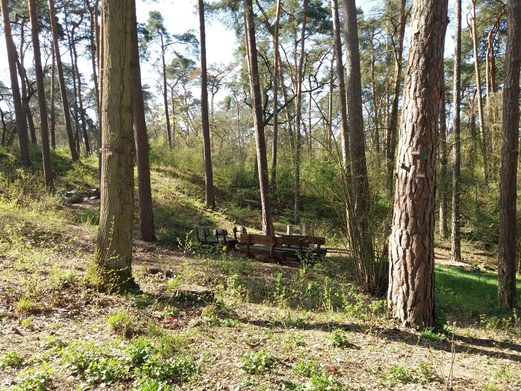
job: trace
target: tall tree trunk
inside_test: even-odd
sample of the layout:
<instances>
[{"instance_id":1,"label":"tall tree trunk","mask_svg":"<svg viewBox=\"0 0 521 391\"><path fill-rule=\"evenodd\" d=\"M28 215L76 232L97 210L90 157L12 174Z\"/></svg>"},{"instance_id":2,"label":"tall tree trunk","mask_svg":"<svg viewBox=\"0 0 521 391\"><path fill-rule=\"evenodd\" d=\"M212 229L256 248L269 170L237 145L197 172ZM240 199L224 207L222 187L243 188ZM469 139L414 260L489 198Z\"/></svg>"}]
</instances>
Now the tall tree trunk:
<instances>
[{"instance_id":1,"label":"tall tree trunk","mask_svg":"<svg viewBox=\"0 0 521 391\"><path fill-rule=\"evenodd\" d=\"M102 108L103 117L102 140L102 167L100 220L94 264L91 270L91 278L94 283L102 288L120 291L135 287L131 269L132 253L133 209L133 178L134 144L133 133L132 62L133 54L132 0L102 0L103 36L103 56L106 64L111 64L103 71Z\"/></svg>"},{"instance_id":2,"label":"tall tree trunk","mask_svg":"<svg viewBox=\"0 0 521 391\"><path fill-rule=\"evenodd\" d=\"M272 153L271 176L271 189L272 193L275 193L277 186L277 169L278 147L278 103L279 81L280 56L279 45L279 34L281 10L281 0L277 0L276 7L275 26L273 38L274 61L273 72L273 132Z\"/></svg>"},{"instance_id":3,"label":"tall tree trunk","mask_svg":"<svg viewBox=\"0 0 521 391\"><path fill-rule=\"evenodd\" d=\"M272 217L269 193L267 156L266 151L266 144L264 130L264 122L261 105L262 105L259 75L253 10L252 4L252 0L244 0L244 6L246 37L248 57L250 85L253 112L254 118L257 159L259 171L259 183L261 199L262 215L262 230L265 235L274 235L273 221Z\"/></svg>"},{"instance_id":4,"label":"tall tree trunk","mask_svg":"<svg viewBox=\"0 0 521 391\"><path fill-rule=\"evenodd\" d=\"M204 0L198 0L199 21L200 29L200 44L201 66L201 112L203 139L205 170L205 200L207 208L215 208L215 203L211 151L210 129L209 118L208 93L208 82L206 58L206 42L205 25L204 4Z\"/></svg>"},{"instance_id":5,"label":"tall tree trunk","mask_svg":"<svg viewBox=\"0 0 521 391\"><path fill-rule=\"evenodd\" d=\"M400 12L397 41L394 49L395 61L394 88L393 97L386 144L387 166L387 187L389 196L393 195L394 176L395 154L398 131L398 120L399 104L401 93L403 52L404 41L406 20L407 19L406 8L406 0L400 0Z\"/></svg>"},{"instance_id":6,"label":"tall tree trunk","mask_svg":"<svg viewBox=\"0 0 521 391\"><path fill-rule=\"evenodd\" d=\"M498 270L498 297L500 306L506 308L513 308L516 303L516 257L517 233L516 224L517 212L516 208L517 192L516 182L518 159L519 127L520 114L519 110L521 51L521 3L517 0L509 0L508 5L508 33L505 63L505 80L503 94L503 135L500 194L500 224Z\"/></svg>"},{"instance_id":7,"label":"tall tree trunk","mask_svg":"<svg viewBox=\"0 0 521 391\"><path fill-rule=\"evenodd\" d=\"M445 107L446 103L446 92L444 83L442 83L441 88L440 109L438 123L439 136L438 149L438 153L440 160L439 197L439 233L441 238L447 238L448 232L448 196L449 192L448 185L448 167L447 144L447 131ZM443 79L444 77L444 68L442 62L442 68L441 73Z\"/></svg>"},{"instance_id":8,"label":"tall tree trunk","mask_svg":"<svg viewBox=\"0 0 521 391\"><path fill-rule=\"evenodd\" d=\"M39 35L39 28L36 5L36 0L29 0L29 10L30 16L35 70L37 86L38 99L40 114L40 127L41 135L42 155L44 179L47 190L53 190L53 178L51 168L51 160L49 142L48 115L47 111L46 98L44 84L44 77L41 58Z\"/></svg>"},{"instance_id":9,"label":"tall tree trunk","mask_svg":"<svg viewBox=\"0 0 521 391\"><path fill-rule=\"evenodd\" d=\"M28 79L26 75L25 62L25 58L24 54L25 50L25 30L26 18L21 16L20 27L20 44L19 51L20 55L17 64L18 73L20 77L20 83L22 103L23 110L26 116L29 130L30 139L32 144L36 146L37 142L36 131L30 108L30 95L28 91Z\"/></svg>"},{"instance_id":10,"label":"tall tree trunk","mask_svg":"<svg viewBox=\"0 0 521 391\"><path fill-rule=\"evenodd\" d=\"M87 1L88 6L90 18L90 26L89 24L90 32L90 44L92 71L92 75L93 79L95 96L96 108L96 112L98 115L98 121L100 116L99 86L98 82L97 65L97 46L98 46L96 38L97 24L97 2L95 2L95 6L91 5L90 0Z\"/></svg>"},{"instance_id":11,"label":"tall tree trunk","mask_svg":"<svg viewBox=\"0 0 521 391\"><path fill-rule=\"evenodd\" d=\"M55 126L56 122L55 117L55 86L56 82L55 78L56 74L56 65L54 49L51 44L52 60L51 70L50 93L50 105L49 124L51 140L51 147L56 150L56 137Z\"/></svg>"},{"instance_id":12,"label":"tall tree trunk","mask_svg":"<svg viewBox=\"0 0 521 391\"><path fill-rule=\"evenodd\" d=\"M140 239L147 241L156 241L151 189L149 152L149 146L145 116L144 102L141 81L141 73L139 55L135 0L132 0L132 75L134 130L136 149L136 157L138 176L139 227Z\"/></svg>"},{"instance_id":13,"label":"tall tree trunk","mask_svg":"<svg viewBox=\"0 0 521 391\"><path fill-rule=\"evenodd\" d=\"M29 152L29 143L26 118L23 108L20 93L17 72L17 52L13 40L11 30L7 0L1 0L0 4L3 18L4 30L4 35L6 42L7 54L8 60L12 94L15 109L16 127L18 136L21 162L24 167L29 167L31 164Z\"/></svg>"},{"instance_id":14,"label":"tall tree trunk","mask_svg":"<svg viewBox=\"0 0 521 391\"><path fill-rule=\"evenodd\" d=\"M436 122L438 116L441 81L440 73L447 20L447 0L416 0L413 5L411 40L408 64L404 88L404 102L396 168L397 173L392 228L390 239L390 256L391 260L389 274L388 306L393 316L397 317L403 324L418 327L431 327L434 319L434 226L435 192Z\"/></svg>"},{"instance_id":15,"label":"tall tree trunk","mask_svg":"<svg viewBox=\"0 0 521 391\"><path fill-rule=\"evenodd\" d=\"M364 289L373 293L385 291L386 287L385 276L381 276L382 270L376 270L383 265L375 264L372 233L369 220L371 207L370 203L369 184L365 153L365 140L363 120L362 92L361 81L359 43L357 21L357 12L355 0L344 0L345 23L344 28L346 51L346 62L347 76L346 80L347 98L347 111L350 142L350 154L352 170L352 181L353 189L351 193L352 215L351 234L353 250L358 262Z\"/></svg>"},{"instance_id":16,"label":"tall tree trunk","mask_svg":"<svg viewBox=\"0 0 521 391\"><path fill-rule=\"evenodd\" d=\"M483 156L483 164L484 180L488 183L490 179L489 154L489 146L488 133L485 126L481 81L481 76L478 53L478 44L476 20L476 6L477 0L471 0L472 8L472 18L471 31L473 47L475 80L476 82L476 90L478 109L481 147L481 151Z\"/></svg>"},{"instance_id":17,"label":"tall tree trunk","mask_svg":"<svg viewBox=\"0 0 521 391\"><path fill-rule=\"evenodd\" d=\"M60 87L66 130L72 161L79 161L79 154L75 144L75 140L72 127L69 104L67 94L65 81L58 39L58 35L56 23L55 0L48 0L50 23L55 57Z\"/></svg>"},{"instance_id":18,"label":"tall tree trunk","mask_svg":"<svg viewBox=\"0 0 521 391\"><path fill-rule=\"evenodd\" d=\"M65 15L65 31L67 38L70 60L71 71L72 79L73 95L74 99L71 108L74 114L73 116L74 122L74 137L76 148L79 154L81 152L80 145L80 135L79 110L78 97L79 93L77 79L77 75L76 71L73 46L74 46L74 39L76 26L73 22L68 19L67 7L64 7ZM71 31L69 31L69 25L72 25Z\"/></svg>"},{"instance_id":19,"label":"tall tree trunk","mask_svg":"<svg viewBox=\"0 0 521 391\"><path fill-rule=\"evenodd\" d=\"M163 34L160 34L161 48L162 73L163 83L163 100L165 113L165 117L167 129L166 128L167 134L167 139L170 150L173 148L172 136L170 119L168 101L168 91L166 63L166 58L165 60L166 52L166 46L164 40Z\"/></svg>"},{"instance_id":20,"label":"tall tree trunk","mask_svg":"<svg viewBox=\"0 0 521 391\"><path fill-rule=\"evenodd\" d=\"M294 133L295 141L294 170L294 208L293 223L297 225L300 221L301 193L301 166L301 154L302 144L301 139L302 117L302 97L303 71L305 56L305 32L307 20L307 8L308 0L303 0L303 12L302 27L300 41L300 54L297 67L296 80L296 114L295 135Z\"/></svg>"},{"instance_id":21,"label":"tall tree trunk","mask_svg":"<svg viewBox=\"0 0 521 391\"><path fill-rule=\"evenodd\" d=\"M452 200L451 237L451 260L455 262L461 262L461 244L460 221L460 202L461 162L461 144L460 140L461 126L461 56L461 0L456 0L456 42L454 64L454 86L453 99L454 107L453 146Z\"/></svg>"}]
</instances>

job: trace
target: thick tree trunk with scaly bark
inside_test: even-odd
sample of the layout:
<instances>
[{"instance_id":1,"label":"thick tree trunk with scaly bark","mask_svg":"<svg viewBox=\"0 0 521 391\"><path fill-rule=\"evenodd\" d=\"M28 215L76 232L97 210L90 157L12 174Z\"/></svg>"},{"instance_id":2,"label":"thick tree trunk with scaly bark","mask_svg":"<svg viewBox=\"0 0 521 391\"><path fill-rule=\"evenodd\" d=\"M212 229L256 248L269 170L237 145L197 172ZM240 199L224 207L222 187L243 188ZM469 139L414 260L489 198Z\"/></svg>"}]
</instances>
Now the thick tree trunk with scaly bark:
<instances>
[{"instance_id":1,"label":"thick tree trunk with scaly bark","mask_svg":"<svg viewBox=\"0 0 521 391\"><path fill-rule=\"evenodd\" d=\"M404 89L404 102L396 169L396 180L392 229L390 240L390 259L388 305L390 312L405 325L420 327L432 326L434 317L434 234L436 137L441 81L440 74L445 33L447 22L447 0L416 0L413 7L410 51Z\"/></svg>"}]
</instances>

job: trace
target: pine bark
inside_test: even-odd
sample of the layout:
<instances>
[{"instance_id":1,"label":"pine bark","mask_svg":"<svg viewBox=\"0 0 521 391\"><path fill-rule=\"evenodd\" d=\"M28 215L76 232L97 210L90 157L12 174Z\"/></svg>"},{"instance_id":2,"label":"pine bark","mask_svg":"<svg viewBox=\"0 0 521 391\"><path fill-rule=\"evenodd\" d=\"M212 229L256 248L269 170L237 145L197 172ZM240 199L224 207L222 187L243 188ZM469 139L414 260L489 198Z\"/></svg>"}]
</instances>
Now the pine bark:
<instances>
[{"instance_id":1,"label":"pine bark","mask_svg":"<svg viewBox=\"0 0 521 391\"><path fill-rule=\"evenodd\" d=\"M100 288L122 291L135 287L131 269L132 253L133 210L133 178L134 146L133 129L132 66L133 39L132 30L132 0L102 0L103 54L105 68L103 73L102 106L102 163L100 220L94 264L91 270L91 281Z\"/></svg>"},{"instance_id":2,"label":"pine bark","mask_svg":"<svg viewBox=\"0 0 521 391\"><path fill-rule=\"evenodd\" d=\"M205 199L206 207L211 209L215 208L215 203L213 179L213 174L211 145L209 115L208 90L208 77L207 72L206 49L205 15L204 12L204 0L198 0L198 5L200 32L200 45L201 67L201 113L203 140L205 171Z\"/></svg>"},{"instance_id":3,"label":"pine bark","mask_svg":"<svg viewBox=\"0 0 521 391\"><path fill-rule=\"evenodd\" d=\"M453 161L452 184L451 247L451 260L455 262L461 262L461 244L460 221L460 205L461 159L461 143L460 139L461 127L461 32L461 0L456 0L456 42L454 64L454 89L453 93L454 113L453 140Z\"/></svg>"},{"instance_id":4,"label":"pine bark","mask_svg":"<svg viewBox=\"0 0 521 391\"><path fill-rule=\"evenodd\" d=\"M352 187L351 196L349 201L351 218L350 232L353 249L358 264L359 276L365 290L374 293L382 293L386 288L386 283L381 274L383 265L375 262L373 240L369 219L371 206L370 201L369 184L365 152L365 140L363 118L362 93L361 80L360 59L356 4L355 0L344 0L344 30L346 50L346 69L347 111L350 146L350 153L352 180Z\"/></svg>"},{"instance_id":5,"label":"pine bark","mask_svg":"<svg viewBox=\"0 0 521 391\"><path fill-rule=\"evenodd\" d=\"M244 15L246 26L246 37L248 56L250 87L254 120L259 183L261 200L262 216L262 230L265 235L274 235L273 223L269 193L268 176L268 169L265 137L260 84L257 55L254 19L252 0L244 0Z\"/></svg>"},{"instance_id":6,"label":"pine bark","mask_svg":"<svg viewBox=\"0 0 521 391\"><path fill-rule=\"evenodd\" d=\"M398 31L398 35L395 50L394 48L395 62L394 87L392 105L389 121L389 126L386 144L387 166L387 188L389 196L393 195L394 175L395 153L397 144L399 103L401 95L402 73L403 51L406 21L407 17L406 10L406 0L400 0L400 13Z\"/></svg>"},{"instance_id":7,"label":"pine bark","mask_svg":"<svg viewBox=\"0 0 521 391\"><path fill-rule=\"evenodd\" d=\"M144 101L141 80L141 73L138 42L135 0L132 0L132 73L134 132L135 141L138 184L139 224L139 228L140 238L145 241L156 241L151 186L149 152L149 145L145 115Z\"/></svg>"},{"instance_id":8,"label":"pine bark","mask_svg":"<svg viewBox=\"0 0 521 391\"><path fill-rule=\"evenodd\" d=\"M31 163L29 152L29 142L26 119L22 104L17 73L17 53L12 36L7 0L1 0L0 4L3 18L4 30L4 35L6 42L7 53L12 93L15 110L15 116L20 152L20 156L23 167L29 167Z\"/></svg>"},{"instance_id":9,"label":"pine bark","mask_svg":"<svg viewBox=\"0 0 521 391\"><path fill-rule=\"evenodd\" d=\"M435 199L436 121L438 116L441 81L440 74L445 33L447 22L447 0L416 0L413 7L411 39L409 57L404 89L404 101L396 166L396 182L392 228L389 247L391 260L389 274L388 306L391 313L405 325L420 327L432 326L434 318L434 221Z\"/></svg>"},{"instance_id":10,"label":"pine bark","mask_svg":"<svg viewBox=\"0 0 521 391\"><path fill-rule=\"evenodd\" d=\"M31 26L33 50L34 62L37 86L38 100L40 115L40 128L41 134L42 156L44 180L47 190L53 190L53 177L51 167L51 159L49 141L48 117L46 99L44 84L44 77L41 58L41 54L39 38L39 26L36 5L36 0L29 0L28 4L29 8Z\"/></svg>"},{"instance_id":11,"label":"pine bark","mask_svg":"<svg viewBox=\"0 0 521 391\"><path fill-rule=\"evenodd\" d=\"M279 46L279 32L280 26L281 4L281 0L277 0L276 7L275 25L273 39L274 60L273 75L273 132L272 153L271 176L271 190L273 194L276 190L277 186L277 171L278 149L278 104L279 82L280 55Z\"/></svg>"},{"instance_id":12,"label":"pine bark","mask_svg":"<svg viewBox=\"0 0 521 391\"><path fill-rule=\"evenodd\" d=\"M79 154L75 144L75 140L73 132L70 111L66 88L64 75L58 39L58 35L56 23L56 19L55 0L48 0L49 12L50 21L54 52L60 87L65 124L69 147L71 154L72 161L79 161Z\"/></svg>"},{"instance_id":13,"label":"pine bark","mask_svg":"<svg viewBox=\"0 0 521 391\"><path fill-rule=\"evenodd\" d=\"M517 0L509 0L508 5L508 33L505 63L505 80L503 94L503 137L501 171L500 198L500 224L498 270L498 297L500 306L506 308L513 308L516 304L516 257L517 235L516 221L517 215L516 205L517 199L517 175L520 113L519 109L521 54L521 3Z\"/></svg>"}]
</instances>

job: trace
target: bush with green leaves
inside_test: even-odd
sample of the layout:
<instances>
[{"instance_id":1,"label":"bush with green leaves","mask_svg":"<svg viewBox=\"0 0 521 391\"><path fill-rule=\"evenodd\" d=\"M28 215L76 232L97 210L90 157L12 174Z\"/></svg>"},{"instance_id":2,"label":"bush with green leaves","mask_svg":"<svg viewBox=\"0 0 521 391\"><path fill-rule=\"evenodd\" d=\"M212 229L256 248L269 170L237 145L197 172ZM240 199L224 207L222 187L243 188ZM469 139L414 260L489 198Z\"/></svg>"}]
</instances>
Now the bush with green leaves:
<instances>
[{"instance_id":1,"label":"bush with green leaves","mask_svg":"<svg viewBox=\"0 0 521 391\"><path fill-rule=\"evenodd\" d=\"M330 374L322 373L324 374L312 376L307 382L298 388L299 391L348 391L348 388L345 386L331 375Z\"/></svg>"},{"instance_id":2,"label":"bush with green leaves","mask_svg":"<svg viewBox=\"0 0 521 391\"><path fill-rule=\"evenodd\" d=\"M139 367L156 355L157 350L152 344L149 339L144 337L140 337L127 347L126 352L131 365L134 367Z\"/></svg>"},{"instance_id":3,"label":"bush with green leaves","mask_svg":"<svg viewBox=\"0 0 521 391\"><path fill-rule=\"evenodd\" d=\"M198 369L197 365L191 357L184 357L165 359L159 355L155 355L149 359L140 367L138 371L143 378L146 378L178 384L182 384L187 382L197 373Z\"/></svg>"},{"instance_id":4,"label":"bush with green leaves","mask_svg":"<svg viewBox=\"0 0 521 391\"><path fill-rule=\"evenodd\" d=\"M47 391L51 389L51 385L53 370L49 368L30 368L18 374L17 380L17 384L10 389L13 391Z\"/></svg>"},{"instance_id":5,"label":"bush with green leaves","mask_svg":"<svg viewBox=\"0 0 521 391\"><path fill-rule=\"evenodd\" d=\"M342 329L336 329L334 330L333 330L330 337L331 339L331 344L333 347L340 348L346 348L352 345L350 343L348 340L347 333Z\"/></svg>"},{"instance_id":6,"label":"bush with green leaves","mask_svg":"<svg viewBox=\"0 0 521 391\"><path fill-rule=\"evenodd\" d=\"M110 330L116 334L122 336L126 338L131 338L136 332L135 325L135 321L133 317L124 310L120 310L110 315L107 320Z\"/></svg>"},{"instance_id":7,"label":"bush with green leaves","mask_svg":"<svg viewBox=\"0 0 521 391\"><path fill-rule=\"evenodd\" d=\"M248 373L253 375L257 374L261 374L266 372L272 369L275 365L277 361L272 355L264 350L256 352L248 352L242 355L239 362L239 367Z\"/></svg>"},{"instance_id":8,"label":"bush with green leaves","mask_svg":"<svg viewBox=\"0 0 521 391\"><path fill-rule=\"evenodd\" d=\"M408 384L421 383L421 384L434 382L439 380L439 377L433 367L425 363L420 363L417 368L410 368L398 364L391 367L387 372L384 379L392 386L398 384Z\"/></svg>"},{"instance_id":9,"label":"bush with green leaves","mask_svg":"<svg viewBox=\"0 0 521 391\"><path fill-rule=\"evenodd\" d=\"M161 380L151 378L143 377L145 378L140 378L135 381L133 385L132 391L172 391L174 390L173 386L166 382Z\"/></svg>"},{"instance_id":10,"label":"bush with green leaves","mask_svg":"<svg viewBox=\"0 0 521 391\"><path fill-rule=\"evenodd\" d=\"M19 353L15 351L10 351L6 352L0 356L0 369L8 368L12 368L19 369L25 366L26 362L26 360L24 356L23 356Z\"/></svg>"},{"instance_id":11,"label":"bush with green leaves","mask_svg":"<svg viewBox=\"0 0 521 391\"><path fill-rule=\"evenodd\" d=\"M319 376L323 373L323 369L321 364L316 360L299 360L296 364L294 368L294 372L299 376L310 378L315 376Z\"/></svg>"}]
</instances>

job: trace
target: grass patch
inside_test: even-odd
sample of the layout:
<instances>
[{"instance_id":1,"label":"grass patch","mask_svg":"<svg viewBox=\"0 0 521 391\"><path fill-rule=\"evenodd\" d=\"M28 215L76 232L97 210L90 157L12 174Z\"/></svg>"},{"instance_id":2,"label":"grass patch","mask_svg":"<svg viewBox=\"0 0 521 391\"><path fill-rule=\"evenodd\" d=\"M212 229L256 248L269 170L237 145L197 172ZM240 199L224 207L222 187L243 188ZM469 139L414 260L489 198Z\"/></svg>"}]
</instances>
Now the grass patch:
<instances>
[{"instance_id":1,"label":"grass patch","mask_svg":"<svg viewBox=\"0 0 521 391\"><path fill-rule=\"evenodd\" d=\"M449 321L466 322L479 320L484 315L486 318L491 317L502 317L511 315L508 311L503 311L498 307L497 300L497 276L495 273L478 271L466 271L459 267L445 266L436 266L436 290L437 308L446 314ZM521 280L517 279L517 286L518 292L521 291Z\"/></svg>"}]
</instances>

